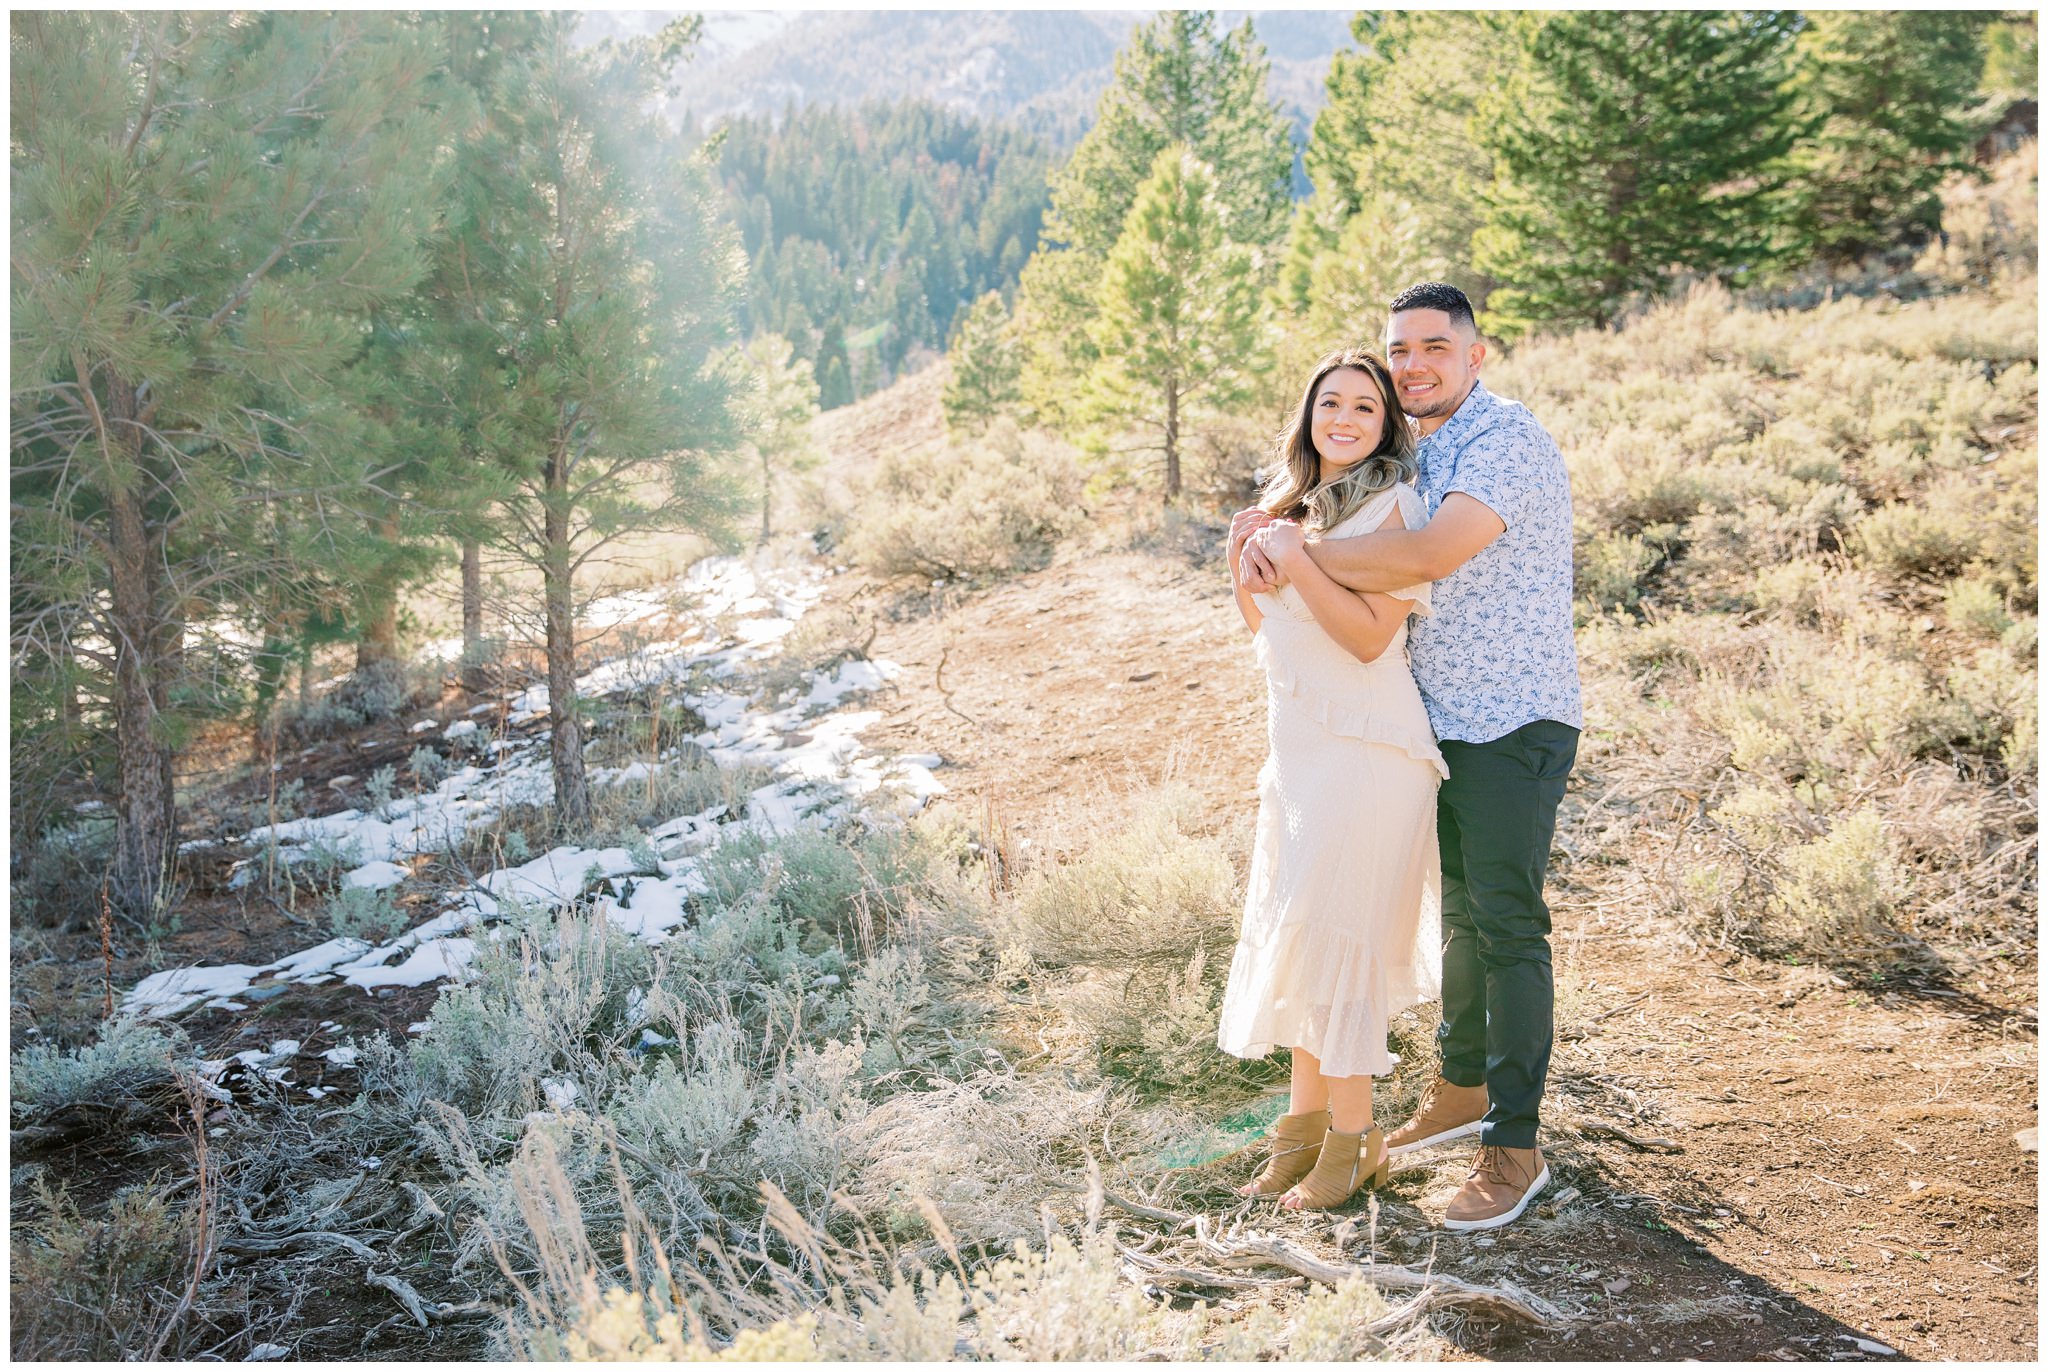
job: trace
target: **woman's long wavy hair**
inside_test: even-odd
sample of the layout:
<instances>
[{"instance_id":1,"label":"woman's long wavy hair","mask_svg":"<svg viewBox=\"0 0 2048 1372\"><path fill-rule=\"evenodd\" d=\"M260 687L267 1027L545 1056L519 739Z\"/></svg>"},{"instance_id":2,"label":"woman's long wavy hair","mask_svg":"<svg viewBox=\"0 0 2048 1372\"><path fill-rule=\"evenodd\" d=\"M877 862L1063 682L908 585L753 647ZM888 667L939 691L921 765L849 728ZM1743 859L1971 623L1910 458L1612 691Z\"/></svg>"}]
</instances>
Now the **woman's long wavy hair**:
<instances>
[{"instance_id":1,"label":"woman's long wavy hair","mask_svg":"<svg viewBox=\"0 0 2048 1372\"><path fill-rule=\"evenodd\" d=\"M1414 438L1398 402L1389 370L1382 359L1368 350L1352 348L1330 352L1317 362L1290 425L1275 440L1275 464L1259 499L1259 507L1279 517L1299 520L1312 534L1336 528L1378 494L1401 482L1413 483L1418 472ZM1343 369L1361 370L1372 379L1381 399L1384 426L1376 449L1327 485L1320 484L1320 460L1313 444L1313 411L1321 384L1332 372Z\"/></svg>"}]
</instances>

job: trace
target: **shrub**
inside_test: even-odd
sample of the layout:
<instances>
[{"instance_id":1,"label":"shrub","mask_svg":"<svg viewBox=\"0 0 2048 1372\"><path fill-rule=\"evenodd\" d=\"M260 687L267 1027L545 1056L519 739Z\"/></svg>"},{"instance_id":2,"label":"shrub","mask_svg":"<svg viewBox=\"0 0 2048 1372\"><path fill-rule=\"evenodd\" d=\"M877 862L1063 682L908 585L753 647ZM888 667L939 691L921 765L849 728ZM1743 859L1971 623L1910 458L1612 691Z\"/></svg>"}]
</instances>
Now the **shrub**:
<instances>
[{"instance_id":1,"label":"shrub","mask_svg":"<svg viewBox=\"0 0 2048 1372\"><path fill-rule=\"evenodd\" d=\"M1955 719L1960 740L1979 750L1999 756L2010 773L2023 775L2033 771L2038 723L2038 678L2004 644L1980 649L1969 662L1957 662L1948 671L1945 685L1956 707Z\"/></svg>"},{"instance_id":2,"label":"shrub","mask_svg":"<svg viewBox=\"0 0 2048 1372\"><path fill-rule=\"evenodd\" d=\"M1943 192L1942 233L1926 247L1915 269L1957 286L1989 283L2001 274L2022 271L2034 263L2038 249L2038 142L2031 139L1993 165L1990 180L1981 182L1971 175L1958 176Z\"/></svg>"},{"instance_id":3,"label":"shrub","mask_svg":"<svg viewBox=\"0 0 2048 1372\"><path fill-rule=\"evenodd\" d=\"M451 768L446 758L434 748L423 745L415 748L408 761L408 769L412 772L416 785L426 790L433 790L450 774Z\"/></svg>"},{"instance_id":4,"label":"shrub","mask_svg":"<svg viewBox=\"0 0 2048 1372\"><path fill-rule=\"evenodd\" d=\"M438 673L430 677L398 663L381 663L356 671L326 693L303 705L294 701L286 704L280 717L281 736L294 746L315 742L374 723L388 721L420 702L438 683Z\"/></svg>"},{"instance_id":5,"label":"shrub","mask_svg":"<svg viewBox=\"0 0 2048 1372\"><path fill-rule=\"evenodd\" d=\"M396 766L386 765L374 770L366 782L365 789L371 812L376 818L385 819L389 817L389 813L394 797L397 775Z\"/></svg>"},{"instance_id":6,"label":"shrub","mask_svg":"<svg viewBox=\"0 0 2048 1372\"><path fill-rule=\"evenodd\" d=\"M754 832L735 835L702 857L698 870L708 887L707 898L715 908L735 907L757 892L766 898L778 916L800 930L806 927L836 934L853 916L855 898L862 888L861 862L853 849L818 831L798 830L775 838Z\"/></svg>"},{"instance_id":7,"label":"shrub","mask_svg":"<svg viewBox=\"0 0 2048 1372\"><path fill-rule=\"evenodd\" d=\"M168 1340L179 1297L192 1270L198 1218L192 1207L174 1208L157 1183L132 1187L116 1195L101 1217L85 1217L64 1192L39 1181L35 1193L41 1218L16 1227L11 1242L12 1357L19 1361L140 1359L167 1354L175 1359L200 1352Z\"/></svg>"},{"instance_id":8,"label":"shrub","mask_svg":"<svg viewBox=\"0 0 2048 1372\"><path fill-rule=\"evenodd\" d=\"M1774 908L1788 920L1805 943L1816 948L1837 948L1875 941L1889 923L1902 888L1902 877L1888 853L1882 821L1874 809L1866 808L1837 820L1825 836L1790 848L1781 858L1782 872L1774 894Z\"/></svg>"},{"instance_id":9,"label":"shrub","mask_svg":"<svg viewBox=\"0 0 2048 1372\"><path fill-rule=\"evenodd\" d=\"M325 922L329 932L338 937L358 938L374 944L381 944L404 930L409 922L409 914L397 906L390 890L343 884L329 896L325 909Z\"/></svg>"},{"instance_id":10,"label":"shrub","mask_svg":"<svg viewBox=\"0 0 2048 1372\"><path fill-rule=\"evenodd\" d=\"M1633 610L1641 597L1643 579L1658 565L1659 555L1637 534L1594 534L1583 541L1574 560L1575 591L1578 597L1596 611L1607 609Z\"/></svg>"},{"instance_id":11,"label":"shrub","mask_svg":"<svg viewBox=\"0 0 2048 1372\"><path fill-rule=\"evenodd\" d=\"M120 1015L106 1022L97 1042L67 1049L53 1044L33 1044L12 1057L10 1076L11 1109L18 1120L44 1119L75 1105L101 1105L123 1097L159 1092L173 1076L173 1060L186 1052L181 1035L154 1022Z\"/></svg>"},{"instance_id":12,"label":"shrub","mask_svg":"<svg viewBox=\"0 0 2048 1372\"><path fill-rule=\"evenodd\" d=\"M1003 420L980 443L950 448L935 458L905 458L885 454L867 488L858 493L851 522L838 543L850 561L881 577L932 580L975 580L1002 576L1045 566L1058 542L1080 522L1081 479L1073 450L1040 432L1020 430Z\"/></svg>"},{"instance_id":13,"label":"shrub","mask_svg":"<svg viewBox=\"0 0 2048 1372\"><path fill-rule=\"evenodd\" d=\"M1221 842L1191 833L1195 797L1185 790L1169 788L1137 800L1126 822L1101 825L1093 842L1068 862L1028 869L1006 923L1011 934L1042 967L1086 965L1126 968L1143 964L1181 966L1200 948L1227 950L1234 945L1239 912L1235 873Z\"/></svg>"},{"instance_id":14,"label":"shrub","mask_svg":"<svg viewBox=\"0 0 2048 1372\"><path fill-rule=\"evenodd\" d=\"M116 825L111 813L105 818L80 819L44 833L34 840L11 885L14 907L21 916L42 926L60 926L74 921L95 922L99 914L99 890L112 866Z\"/></svg>"},{"instance_id":15,"label":"shrub","mask_svg":"<svg viewBox=\"0 0 2048 1372\"><path fill-rule=\"evenodd\" d=\"M1945 578L1960 572L1978 555L1981 512L1967 487L1951 481L1936 486L1924 499L1889 504L1871 512L1854 526L1851 538L1860 563L1886 574L1902 577Z\"/></svg>"}]
</instances>

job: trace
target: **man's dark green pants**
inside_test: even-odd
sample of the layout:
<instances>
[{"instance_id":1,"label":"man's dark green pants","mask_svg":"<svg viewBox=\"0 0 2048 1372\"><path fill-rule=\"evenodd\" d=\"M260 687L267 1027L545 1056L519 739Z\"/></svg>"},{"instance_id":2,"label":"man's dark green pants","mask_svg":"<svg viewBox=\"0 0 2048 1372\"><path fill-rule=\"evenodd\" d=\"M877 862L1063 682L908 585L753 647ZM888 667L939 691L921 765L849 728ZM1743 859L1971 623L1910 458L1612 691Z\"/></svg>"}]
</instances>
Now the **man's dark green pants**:
<instances>
[{"instance_id":1,"label":"man's dark green pants","mask_svg":"<svg viewBox=\"0 0 2048 1372\"><path fill-rule=\"evenodd\" d=\"M1480 1139L1484 1145L1533 1148L1553 1037L1553 988L1549 913L1541 894L1558 809L1575 756L1580 731L1556 721L1539 720L1480 745L1447 739L1440 745L1450 775L1438 791L1438 837L1442 862L1443 1016L1438 1035L1443 1077L1457 1086L1487 1085L1490 1100Z\"/></svg>"}]
</instances>

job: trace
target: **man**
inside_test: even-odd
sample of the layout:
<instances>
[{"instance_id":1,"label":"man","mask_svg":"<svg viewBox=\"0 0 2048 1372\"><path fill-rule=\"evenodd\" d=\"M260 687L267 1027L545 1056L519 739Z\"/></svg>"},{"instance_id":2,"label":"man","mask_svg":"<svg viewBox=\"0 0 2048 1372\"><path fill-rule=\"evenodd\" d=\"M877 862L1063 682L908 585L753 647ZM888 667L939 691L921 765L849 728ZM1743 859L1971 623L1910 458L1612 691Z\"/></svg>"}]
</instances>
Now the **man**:
<instances>
[{"instance_id":1,"label":"man","mask_svg":"<svg viewBox=\"0 0 2048 1372\"><path fill-rule=\"evenodd\" d=\"M1386 354L1402 406L1420 433L1418 486L1431 517L1424 527L1310 544L1317 565L1354 590L1383 592L1433 580L1434 615L1417 621L1410 636L1411 663L1451 776L1439 790L1437 819L1443 874L1443 1020L1439 1031L1440 1071L1413 1119L1389 1136L1391 1154L1403 1154L1478 1133L1481 1142L1468 1179L1445 1213L1447 1228L1490 1229L1517 1219L1549 1178L1535 1135L1553 1036L1550 922L1541 891L1557 811L1575 755L1582 718L1572 619L1572 522L1568 478L1558 448L1525 406L1493 396L1478 380L1486 349L1463 291L1432 281L1409 288L1391 301ZM1276 586L1275 568L1255 537L1243 554L1241 576L1253 592Z\"/></svg>"}]
</instances>

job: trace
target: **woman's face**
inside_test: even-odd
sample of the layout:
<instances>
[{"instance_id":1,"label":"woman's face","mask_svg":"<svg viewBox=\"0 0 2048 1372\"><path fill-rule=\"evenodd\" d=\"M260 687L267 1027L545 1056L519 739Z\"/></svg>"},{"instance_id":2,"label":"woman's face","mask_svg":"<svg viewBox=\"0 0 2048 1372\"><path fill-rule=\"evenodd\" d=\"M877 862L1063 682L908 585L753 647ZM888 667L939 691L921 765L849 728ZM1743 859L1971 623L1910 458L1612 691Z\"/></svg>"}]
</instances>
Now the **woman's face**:
<instances>
[{"instance_id":1,"label":"woman's face","mask_svg":"<svg viewBox=\"0 0 2048 1372\"><path fill-rule=\"evenodd\" d=\"M1327 482L1378 448L1387 420L1379 387L1367 372L1346 366L1332 371L1319 383L1312 404L1311 440L1322 464L1321 480Z\"/></svg>"}]
</instances>

